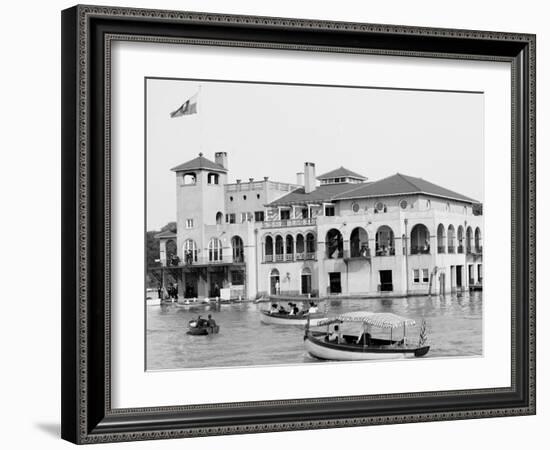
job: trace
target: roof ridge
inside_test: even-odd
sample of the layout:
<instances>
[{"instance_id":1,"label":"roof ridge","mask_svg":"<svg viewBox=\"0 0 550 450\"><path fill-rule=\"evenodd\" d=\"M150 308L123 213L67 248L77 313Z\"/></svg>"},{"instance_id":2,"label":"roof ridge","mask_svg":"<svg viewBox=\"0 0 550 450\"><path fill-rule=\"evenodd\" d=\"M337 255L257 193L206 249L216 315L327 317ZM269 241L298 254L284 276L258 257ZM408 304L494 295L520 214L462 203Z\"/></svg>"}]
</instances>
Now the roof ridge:
<instances>
[{"instance_id":1,"label":"roof ridge","mask_svg":"<svg viewBox=\"0 0 550 450\"><path fill-rule=\"evenodd\" d=\"M422 189L411 181L409 178L414 178L407 175L402 174L398 172L395 174L398 176L415 189L421 191L422 191ZM389 178L388 176L387 178Z\"/></svg>"}]
</instances>

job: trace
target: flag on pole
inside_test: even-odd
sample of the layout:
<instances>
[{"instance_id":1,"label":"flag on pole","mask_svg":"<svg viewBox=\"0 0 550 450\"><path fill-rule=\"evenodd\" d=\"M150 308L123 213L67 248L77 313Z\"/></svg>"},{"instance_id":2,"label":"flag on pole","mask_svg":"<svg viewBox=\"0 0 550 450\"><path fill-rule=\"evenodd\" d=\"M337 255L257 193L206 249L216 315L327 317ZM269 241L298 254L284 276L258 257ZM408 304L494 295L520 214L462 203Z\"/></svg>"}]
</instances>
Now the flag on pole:
<instances>
[{"instance_id":1,"label":"flag on pole","mask_svg":"<svg viewBox=\"0 0 550 450\"><path fill-rule=\"evenodd\" d=\"M187 115L197 114L198 112L197 108L198 92L195 94L182 104L179 108L174 111L170 113L170 117L173 118L179 117Z\"/></svg>"}]
</instances>

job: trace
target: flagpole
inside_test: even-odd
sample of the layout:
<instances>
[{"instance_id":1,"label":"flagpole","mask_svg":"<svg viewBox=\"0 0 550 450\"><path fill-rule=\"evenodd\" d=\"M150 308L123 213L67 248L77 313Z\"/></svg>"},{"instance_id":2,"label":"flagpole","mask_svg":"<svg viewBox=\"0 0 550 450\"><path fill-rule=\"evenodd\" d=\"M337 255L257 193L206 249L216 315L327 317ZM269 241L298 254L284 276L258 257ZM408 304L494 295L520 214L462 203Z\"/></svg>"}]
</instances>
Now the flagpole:
<instances>
[{"instance_id":1,"label":"flagpole","mask_svg":"<svg viewBox=\"0 0 550 450\"><path fill-rule=\"evenodd\" d=\"M201 91L202 85L200 82L199 85L197 95L197 105L200 105L200 106L197 107L197 113L199 124L199 143L200 153L204 153L203 143L204 133L202 117L202 115L198 108L201 108L202 111L203 104L201 96ZM199 98L201 98L200 103L200 104L199 103Z\"/></svg>"}]
</instances>

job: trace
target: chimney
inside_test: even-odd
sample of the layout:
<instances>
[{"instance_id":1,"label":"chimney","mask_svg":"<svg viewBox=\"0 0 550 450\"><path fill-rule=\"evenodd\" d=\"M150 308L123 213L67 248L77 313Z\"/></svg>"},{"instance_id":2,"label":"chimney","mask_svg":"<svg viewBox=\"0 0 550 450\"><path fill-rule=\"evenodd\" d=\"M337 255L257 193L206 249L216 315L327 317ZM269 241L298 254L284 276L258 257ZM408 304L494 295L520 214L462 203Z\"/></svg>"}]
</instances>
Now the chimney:
<instances>
[{"instance_id":1,"label":"chimney","mask_svg":"<svg viewBox=\"0 0 550 450\"><path fill-rule=\"evenodd\" d=\"M228 168L228 161L227 152L216 152L215 155L215 162L220 165L225 169L227 170Z\"/></svg>"},{"instance_id":2,"label":"chimney","mask_svg":"<svg viewBox=\"0 0 550 450\"><path fill-rule=\"evenodd\" d=\"M296 174L296 179L297 179L296 183L299 185L303 186L304 184L304 172L299 172L297 173Z\"/></svg>"},{"instance_id":3,"label":"chimney","mask_svg":"<svg viewBox=\"0 0 550 450\"><path fill-rule=\"evenodd\" d=\"M316 181L315 164L311 162L304 162L304 183L305 193L310 193L316 189Z\"/></svg>"},{"instance_id":4,"label":"chimney","mask_svg":"<svg viewBox=\"0 0 550 450\"><path fill-rule=\"evenodd\" d=\"M254 182L254 178L249 178L249 182L252 183Z\"/></svg>"}]
</instances>

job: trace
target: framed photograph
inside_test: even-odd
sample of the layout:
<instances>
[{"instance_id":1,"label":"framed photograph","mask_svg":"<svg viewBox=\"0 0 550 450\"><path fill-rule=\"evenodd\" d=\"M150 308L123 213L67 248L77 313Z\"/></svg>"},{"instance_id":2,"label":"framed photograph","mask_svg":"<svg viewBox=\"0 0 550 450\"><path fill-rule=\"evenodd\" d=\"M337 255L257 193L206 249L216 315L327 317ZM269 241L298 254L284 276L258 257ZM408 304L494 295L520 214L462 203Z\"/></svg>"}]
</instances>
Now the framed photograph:
<instances>
[{"instance_id":1,"label":"framed photograph","mask_svg":"<svg viewBox=\"0 0 550 450\"><path fill-rule=\"evenodd\" d=\"M535 414L535 35L91 6L76 6L62 12L62 233L62 437L77 444Z\"/></svg>"}]
</instances>

